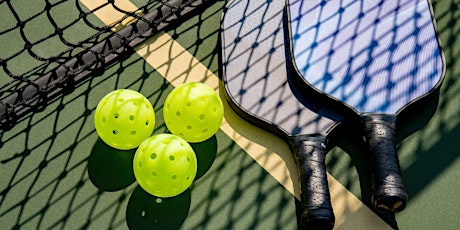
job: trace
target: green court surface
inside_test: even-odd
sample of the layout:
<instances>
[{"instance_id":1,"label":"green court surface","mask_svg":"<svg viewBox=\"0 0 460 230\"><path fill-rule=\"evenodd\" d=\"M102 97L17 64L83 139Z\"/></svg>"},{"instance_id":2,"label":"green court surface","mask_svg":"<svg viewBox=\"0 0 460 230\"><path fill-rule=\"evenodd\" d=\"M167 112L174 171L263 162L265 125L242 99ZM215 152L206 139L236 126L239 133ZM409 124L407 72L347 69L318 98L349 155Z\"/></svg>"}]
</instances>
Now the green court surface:
<instances>
[{"instance_id":1,"label":"green court surface","mask_svg":"<svg viewBox=\"0 0 460 230\"><path fill-rule=\"evenodd\" d=\"M170 37L200 63L181 63L186 72L175 74L170 61L156 62L142 54L142 50L165 36L158 35L137 48L134 53L79 84L73 91L54 99L43 109L28 115L9 131L0 131L0 229L246 229L297 229L296 206L297 182L292 182L290 176L279 172L285 165L292 167L292 159L287 159L287 163L270 165L270 159L286 159L289 153L273 156L285 150L287 146L264 146L266 142L283 143L277 137L234 118L232 111L227 111L225 116L227 124L213 137L205 142L193 144L198 160L198 174L191 188L177 197L159 199L144 192L136 183L132 169L133 150L124 151L111 149L99 139L93 124L94 111L100 99L111 90L127 88L139 91L149 99L157 113L154 133L167 133L162 115L165 98L178 83L198 79L203 82L218 82L220 64L218 35L222 9L227 1L217 1L211 7L166 33ZM428 109L419 108L406 115L400 124L398 151L403 177L409 197L406 209L394 215L374 212L370 201L371 191L370 171L366 165L366 156L360 135L351 127L347 127L337 145L327 156L328 172L346 189L331 189L335 200L356 203L339 205L336 212L337 218L336 229L458 229L460 225L460 182L460 138L460 37L460 0L433 0L432 2L447 65L445 79L438 99L423 103ZM0 37L0 53L13 53L18 42L13 34L9 37ZM51 42L39 52L53 52L60 47ZM30 7L27 1L13 1L18 8ZM40 37L41 26L37 24L30 33ZM16 66L36 64L26 57ZM75 27L75 36L83 36L93 31L81 31ZM0 70L0 83L4 85L6 74ZM198 65L206 69L206 73L194 71ZM14 20L5 14L2 26L9 24L6 19ZM105 20L95 17L90 19L102 24ZM252 153L260 151L260 145L265 148L259 156ZM250 135L245 129L263 133ZM70 5L61 11L73 12ZM373 218L362 219L362 212ZM1 4L0 15L7 9ZM181 55L169 55L172 60ZM33 8L42 9L38 2ZM173 49L173 45L165 44L166 48ZM354 199L344 198L352 193ZM164 75L172 74L172 79Z\"/></svg>"}]
</instances>

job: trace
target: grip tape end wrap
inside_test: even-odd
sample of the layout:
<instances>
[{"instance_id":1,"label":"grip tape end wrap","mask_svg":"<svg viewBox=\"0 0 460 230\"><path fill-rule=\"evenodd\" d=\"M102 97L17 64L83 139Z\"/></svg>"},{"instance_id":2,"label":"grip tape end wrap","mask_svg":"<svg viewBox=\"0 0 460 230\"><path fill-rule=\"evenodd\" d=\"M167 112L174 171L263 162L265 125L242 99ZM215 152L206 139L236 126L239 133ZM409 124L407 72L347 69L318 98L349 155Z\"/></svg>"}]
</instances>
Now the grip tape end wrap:
<instances>
[{"instance_id":1,"label":"grip tape end wrap","mask_svg":"<svg viewBox=\"0 0 460 230\"><path fill-rule=\"evenodd\" d=\"M396 116L384 114L366 114L362 116L362 120L364 127L364 135L370 156L371 165L373 177L373 190L372 201L376 210L382 212L397 212L401 211L405 208L408 197L403 182L398 157L396 150Z\"/></svg>"}]
</instances>

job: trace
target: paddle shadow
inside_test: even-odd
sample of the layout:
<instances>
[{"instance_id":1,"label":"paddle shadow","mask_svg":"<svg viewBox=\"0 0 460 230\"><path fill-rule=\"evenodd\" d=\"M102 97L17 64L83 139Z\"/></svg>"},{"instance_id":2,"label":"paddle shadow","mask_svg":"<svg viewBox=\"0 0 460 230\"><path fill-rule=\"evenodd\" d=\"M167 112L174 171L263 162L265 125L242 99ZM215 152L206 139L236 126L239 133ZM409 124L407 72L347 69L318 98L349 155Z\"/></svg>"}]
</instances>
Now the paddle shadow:
<instances>
[{"instance_id":1,"label":"paddle shadow","mask_svg":"<svg viewBox=\"0 0 460 230\"><path fill-rule=\"evenodd\" d=\"M370 167L371 164L366 144L363 139L363 134L361 130L356 128L361 126L360 120L351 118L345 124L336 134L336 138L334 138L334 145L347 153L351 159L351 163L355 168L359 178L359 184L361 191L361 199L365 205L372 209L378 215L394 229L398 229L395 213L382 213L375 210L371 200L372 192L372 171ZM423 129L433 117L437 109L440 93L436 92L414 103L398 115L396 133L396 139L398 144L419 130ZM412 175L407 175L406 170L402 170L403 177L408 194L410 199L417 194L412 188L415 180L409 178L416 178ZM329 158L328 167L333 168L337 163L338 159Z\"/></svg>"}]
</instances>

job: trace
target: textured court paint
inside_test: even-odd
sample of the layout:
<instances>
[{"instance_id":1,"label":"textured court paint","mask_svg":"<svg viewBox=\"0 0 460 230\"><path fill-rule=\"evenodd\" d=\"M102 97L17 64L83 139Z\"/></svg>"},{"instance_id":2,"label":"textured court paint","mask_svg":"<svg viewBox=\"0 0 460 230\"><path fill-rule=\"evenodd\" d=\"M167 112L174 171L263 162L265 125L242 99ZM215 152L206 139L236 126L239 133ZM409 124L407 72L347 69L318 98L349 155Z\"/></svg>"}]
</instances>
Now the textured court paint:
<instances>
[{"instance_id":1,"label":"textured court paint","mask_svg":"<svg viewBox=\"0 0 460 230\"><path fill-rule=\"evenodd\" d=\"M220 129L231 138L290 192L298 198L299 196L298 191L294 191L294 187L299 187L292 182L297 183L296 173L289 172L296 167L291 156L289 148L282 140L269 133L249 124L237 116L229 107L227 103L224 103L225 109L225 115ZM137 54L144 58L148 63L171 83L175 87L183 83L193 81L200 81L219 91L219 81L218 77L203 65L169 35L165 33L161 33L146 41L136 49ZM331 197L336 216L336 224L335 229L391 229L390 227L334 178L328 174L329 186L331 190ZM113 23L116 19L110 10L111 7L107 7L107 10L101 11L96 15L105 23ZM100 1L80 0L84 4L100 4ZM250 141L255 139L263 139L263 145ZM127 0L126 7L133 7ZM103 19L106 17L110 18L109 20Z\"/></svg>"}]
</instances>

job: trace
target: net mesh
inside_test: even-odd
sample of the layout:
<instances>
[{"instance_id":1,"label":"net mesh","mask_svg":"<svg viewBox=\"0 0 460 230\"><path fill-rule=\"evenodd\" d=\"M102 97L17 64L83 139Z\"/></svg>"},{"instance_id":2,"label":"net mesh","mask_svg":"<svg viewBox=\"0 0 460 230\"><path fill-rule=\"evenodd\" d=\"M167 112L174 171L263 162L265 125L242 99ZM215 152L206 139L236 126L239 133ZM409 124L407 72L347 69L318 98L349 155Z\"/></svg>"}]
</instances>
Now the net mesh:
<instances>
[{"instance_id":1,"label":"net mesh","mask_svg":"<svg viewBox=\"0 0 460 230\"><path fill-rule=\"evenodd\" d=\"M2 129L12 127L23 116L33 110L44 106L48 100L76 86L78 82L86 78L96 70L102 68L123 55L131 53L131 48L175 21L179 21L188 14L205 5L206 0L139 0L130 2L113 0L102 1L60 0L62 1L50 0L34 1L34 4L24 4L8 0L0 2L0 11L2 15L0 22L0 75L0 125ZM100 21L96 16L98 14L110 14L110 23Z\"/></svg>"}]
</instances>

